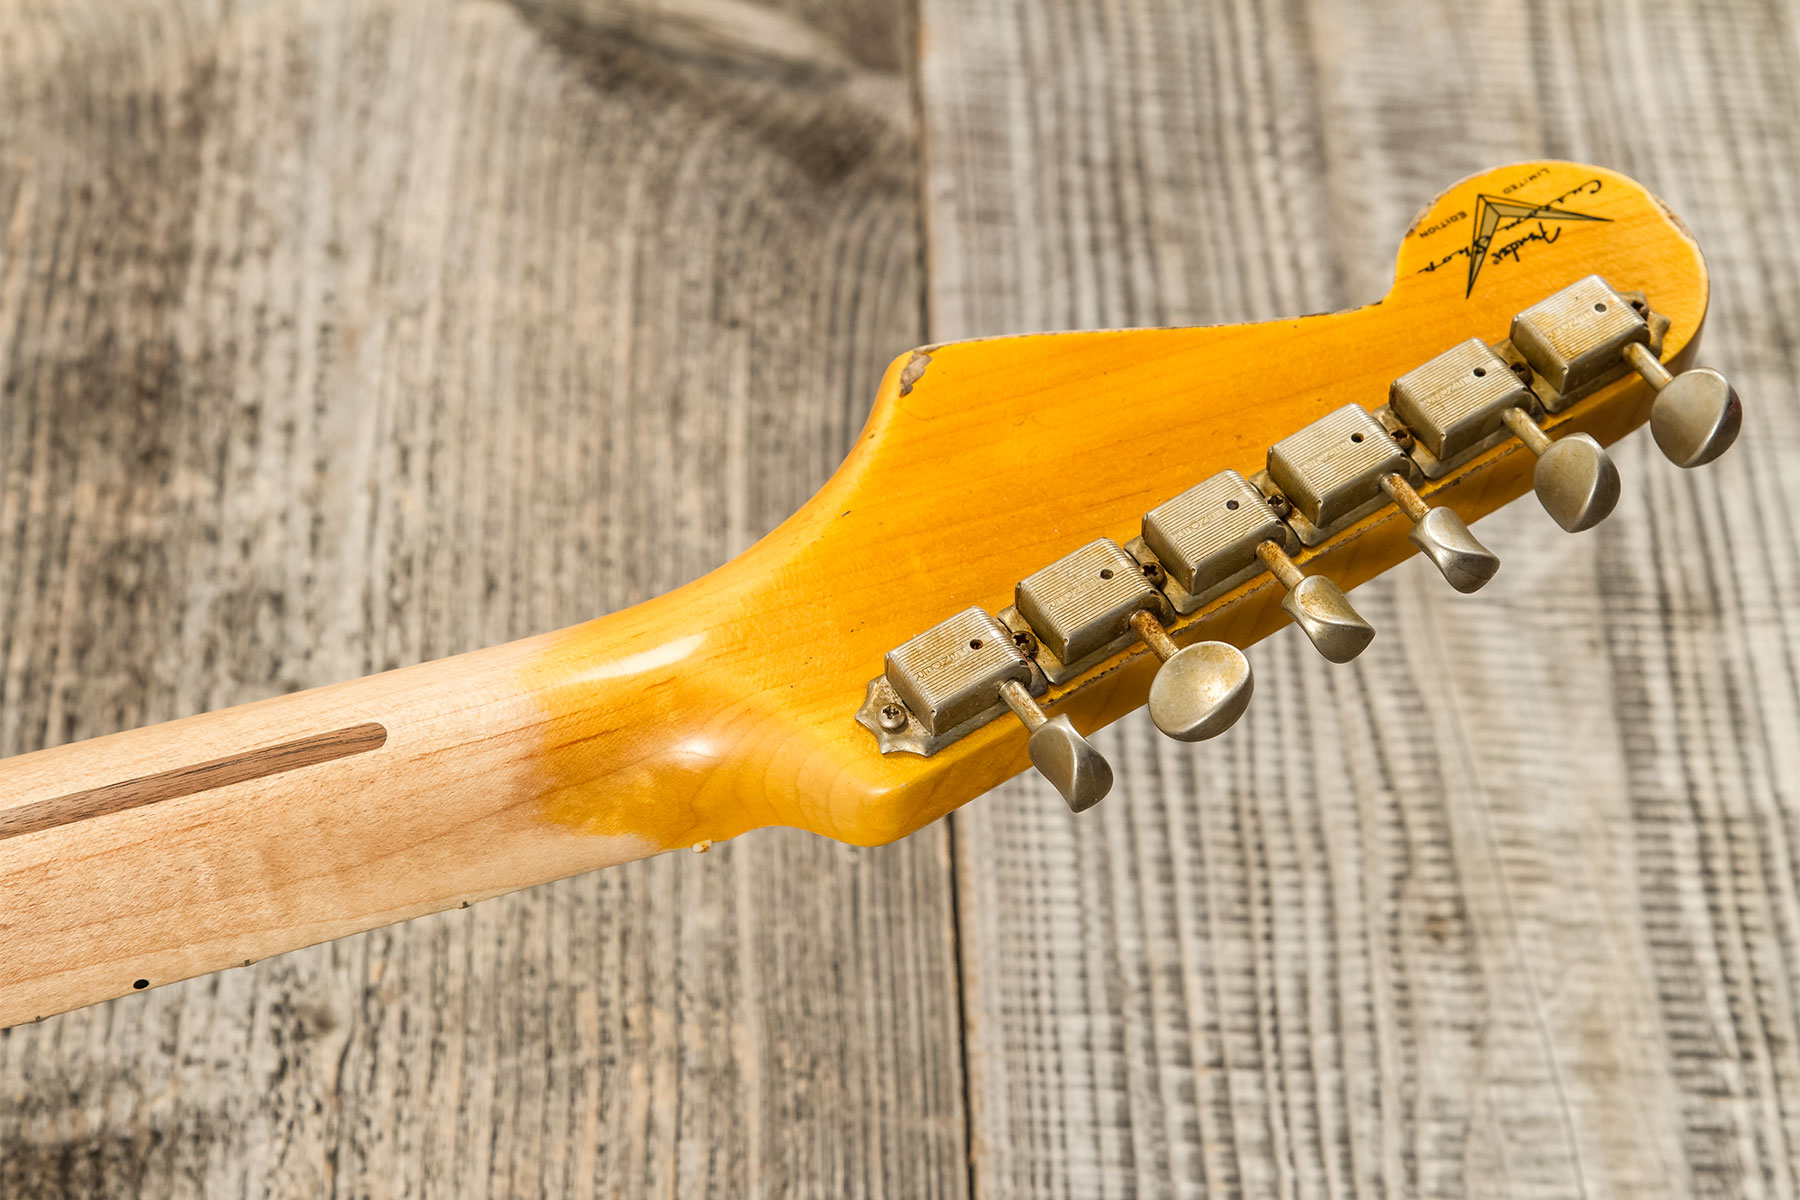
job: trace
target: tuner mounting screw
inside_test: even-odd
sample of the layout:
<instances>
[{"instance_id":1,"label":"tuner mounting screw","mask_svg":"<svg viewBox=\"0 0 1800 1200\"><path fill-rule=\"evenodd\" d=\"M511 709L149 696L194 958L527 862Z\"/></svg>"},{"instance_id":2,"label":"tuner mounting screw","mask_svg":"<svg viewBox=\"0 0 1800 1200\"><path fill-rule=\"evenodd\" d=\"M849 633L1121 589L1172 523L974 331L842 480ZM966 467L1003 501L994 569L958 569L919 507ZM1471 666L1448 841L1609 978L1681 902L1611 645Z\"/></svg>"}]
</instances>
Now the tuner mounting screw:
<instances>
[{"instance_id":1,"label":"tuner mounting screw","mask_svg":"<svg viewBox=\"0 0 1800 1200\"><path fill-rule=\"evenodd\" d=\"M1029 658L1035 656L1038 650L1038 642L1036 636L1028 630L1016 631L1012 634L1012 640L1021 653Z\"/></svg>"},{"instance_id":2,"label":"tuner mounting screw","mask_svg":"<svg viewBox=\"0 0 1800 1200\"><path fill-rule=\"evenodd\" d=\"M1160 587L1164 580L1164 573L1162 567L1156 562L1142 563L1142 573L1146 580L1154 586Z\"/></svg>"},{"instance_id":3,"label":"tuner mounting screw","mask_svg":"<svg viewBox=\"0 0 1800 1200\"><path fill-rule=\"evenodd\" d=\"M897 732L905 728L908 724L906 711L897 704L890 703L881 708L878 715L878 722L883 729L889 732Z\"/></svg>"},{"instance_id":4,"label":"tuner mounting screw","mask_svg":"<svg viewBox=\"0 0 1800 1200\"><path fill-rule=\"evenodd\" d=\"M1291 505L1284 496L1277 494L1267 497L1269 507L1277 516L1286 517L1290 511Z\"/></svg>"},{"instance_id":5,"label":"tuner mounting screw","mask_svg":"<svg viewBox=\"0 0 1800 1200\"><path fill-rule=\"evenodd\" d=\"M1528 385L1532 382L1532 372L1529 366L1524 363L1511 363L1510 367L1514 374L1524 383Z\"/></svg>"},{"instance_id":6,"label":"tuner mounting screw","mask_svg":"<svg viewBox=\"0 0 1800 1200\"><path fill-rule=\"evenodd\" d=\"M1391 431L1396 444L1403 449L1411 448L1413 437L1409 430L1402 428L1396 428Z\"/></svg>"}]
</instances>

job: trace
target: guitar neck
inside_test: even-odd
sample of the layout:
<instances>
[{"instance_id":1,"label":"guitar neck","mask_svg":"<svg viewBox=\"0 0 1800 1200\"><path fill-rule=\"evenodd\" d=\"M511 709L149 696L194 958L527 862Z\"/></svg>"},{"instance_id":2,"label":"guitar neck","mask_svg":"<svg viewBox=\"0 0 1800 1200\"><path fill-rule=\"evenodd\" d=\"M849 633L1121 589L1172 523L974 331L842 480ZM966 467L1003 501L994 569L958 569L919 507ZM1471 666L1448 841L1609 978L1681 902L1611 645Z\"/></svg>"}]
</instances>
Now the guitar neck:
<instances>
[{"instance_id":1,"label":"guitar neck","mask_svg":"<svg viewBox=\"0 0 1800 1200\"><path fill-rule=\"evenodd\" d=\"M231 966L552 879L739 832L760 814L702 804L707 780L683 777L682 744L704 727L704 715L680 686L679 667L695 646L667 619L682 603L678 593L574 630L0 761L1 1027L147 987Z\"/></svg>"}]
</instances>

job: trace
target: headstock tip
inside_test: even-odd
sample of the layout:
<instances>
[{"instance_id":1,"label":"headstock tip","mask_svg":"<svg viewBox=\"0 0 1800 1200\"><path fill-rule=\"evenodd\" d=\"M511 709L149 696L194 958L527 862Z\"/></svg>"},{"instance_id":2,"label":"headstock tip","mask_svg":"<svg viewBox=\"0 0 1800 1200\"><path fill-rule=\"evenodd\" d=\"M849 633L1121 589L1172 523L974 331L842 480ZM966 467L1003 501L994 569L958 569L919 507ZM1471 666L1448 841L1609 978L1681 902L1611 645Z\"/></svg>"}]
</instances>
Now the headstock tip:
<instances>
[{"instance_id":1,"label":"headstock tip","mask_svg":"<svg viewBox=\"0 0 1800 1200\"><path fill-rule=\"evenodd\" d=\"M1638 181L1608 168L1560 160L1533 160L1473 173L1447 188L1422 209L1405 232L1396 259L1394 301L1514 311L1585 274L1599 273L1622 291L1644 290L1654 282L1658 310L1672 318L1680 344L1697 332L1707 304L1707 269L1691 234L1670 208Z\"/></svg>"}]
</instances>

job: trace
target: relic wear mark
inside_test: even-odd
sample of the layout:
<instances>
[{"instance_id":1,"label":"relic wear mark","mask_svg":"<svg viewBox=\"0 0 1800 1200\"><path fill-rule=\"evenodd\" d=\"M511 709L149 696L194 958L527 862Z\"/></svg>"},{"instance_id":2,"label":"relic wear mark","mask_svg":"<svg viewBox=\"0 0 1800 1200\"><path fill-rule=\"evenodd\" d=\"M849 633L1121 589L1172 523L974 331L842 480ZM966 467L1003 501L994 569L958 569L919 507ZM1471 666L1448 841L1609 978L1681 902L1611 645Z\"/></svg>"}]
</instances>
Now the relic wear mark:
<instances>
[{"instance_id":1,"label":"relic wear mark","mask_svg":"<svg viewBox=\"0 0 1800 1200\"><path fill-rule=\"evenodd\" d=\"M908 396L913 387L924 374L931 362L931 354L924 349L914 350L900 377L899 396Z\"/></svg>"}]
</instances>

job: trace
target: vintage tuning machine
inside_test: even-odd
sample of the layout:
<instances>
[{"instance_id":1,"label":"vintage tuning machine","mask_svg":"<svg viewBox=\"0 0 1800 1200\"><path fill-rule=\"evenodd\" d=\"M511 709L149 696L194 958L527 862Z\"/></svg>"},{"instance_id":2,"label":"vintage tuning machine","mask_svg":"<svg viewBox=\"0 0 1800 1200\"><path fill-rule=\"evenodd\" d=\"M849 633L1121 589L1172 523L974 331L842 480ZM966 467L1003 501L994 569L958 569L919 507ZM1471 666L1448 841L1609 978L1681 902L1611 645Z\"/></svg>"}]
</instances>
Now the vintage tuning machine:
<instances>
[{"instance_id":1,"label":"vintage tuning machine","mask_svg":"<svg viewBox=\"0 0 1800 1200\"><path fill-rule=\"evenodd\" d=\"M1481 588L1498 570L1498 558L1475 538L1459 515L1447 508L1432 508L1413 486L1418 472L1401 439L1362 407L1352 404L1340 408L1274 445L1268 453L1266 479L1293 508L1288 520L1304 543L1313 545L1391 502L1412 522L1410 537L1456 590L1467 593Z\"/></svg>"},{"instance_id":2,"label":"vintage tuning machine","mask_svg":"<svg viewBox=\"0 0 1800 1200\"><path fill-rule=\"evenodd\" d=\"M1028 750L1032 763L1077 812L1093 806L1109 792L1114 778L1110 766L1065 716L1047 717L1035 698L1047 689L1047 681L1028 655L1029 638L1021 639L983 609L971 607L920 634L885 655L885 674L872 681L857 720L875 733L884 752L900 750L929 755L1009 708L1029 730Z\"/></svg>"},{"instance_id":3,"label":"vintage tuning machine","mask_svg":"<svg viewBox=\"0 0 1800 1200\"><path fill-rule=\"evenodd\" d=\"M1130 546L1143 560L1159 562L1166 573L1165 592L1178 612L1187 613L1268 570L1286 590L1282 606L1319 652L1331 661L1341 663L1356 658L1374 637L1374 629L1359 615L1341 590L1329 578L1304 574L1290 556L1301 548L1292 528L1273 510L1269 499L1238 472L1224 470L1144 515L1141 535Z\"/></svg>"},{"instance_id":4,"label":"vintage tuning machine","mask_svg":"<svg viewBox=\"0 0 1800 1200\"><path fill-rule=\"evenodd\" d=\"M1520 313L1512 320L1511 343L1527 364L1555 392L1551 402L1558 409L1634 369L1657 391L1649 416L1653 438L1668 460L1689 469L1713 461L1733 444L1741 425L1742 406L1734 389L1719 372L1699 367L1673 376L1657 357L1661 341L1660 317L1655 325L1644 301L1627 299L1598 275L1589 275Z\"/></svg>"},{"instance_id":5,"label":"vintage tuning machine","mask_svg":"<svg viewBox=\"0 0 1800 1200\"><path fill-rule=\"evenodd\" d=\"M1562 528L1572 533L1588 529L1610 514L1620 494L1620 478L1611 456L1586 433L1553 440L1530 414L1538 400L1521 375L1489 345L1473 337L1397 379L1390 388L1390 409L1418 443L1414 455L1429 477L1437 477L1513 433L1537 458L1532 486L1542 505Z\"/></svg>"},{"instance_id":6,"label":"vintage tuning machine","mask_svg":"<svg viewBox=\"0 0 1800 1200\"><path fill-rule=\"evenodd\" d=\"M1735 440L1741 427L1742 406L1734 387L1718 372L1710 368L1692 368L1674 376L1643 344L1633 342L1623 352L1633 368L1659 393L1652 404L1650 421L1653 438L1668 459L1682 469L1709 464L1725 452Z\"/></svg>"},{"instance_id":7,"label":"vintage tuning machine","mask_svg":"<svg viewBox=\"0 0 1800 1200\"><path fill-rule=\"evenodd\" d=\"M1002 619L1030 631L1039 648L1037 662L1052 682L1062 682L1141 640L1161 661L1147 701L1152 720L1163 733L1180 741L1198 741L1218 735L1235 723L1249 702L1253 685L1249 662L1238 648L1222 642L1206 642L1179 648L1165 627L1175 614L1161 587L1165 573L1155 561L1141 562L1111 539L1096 539L1017 583L1014 608L1002 614Z\"/></svg>"}]
</instances>

